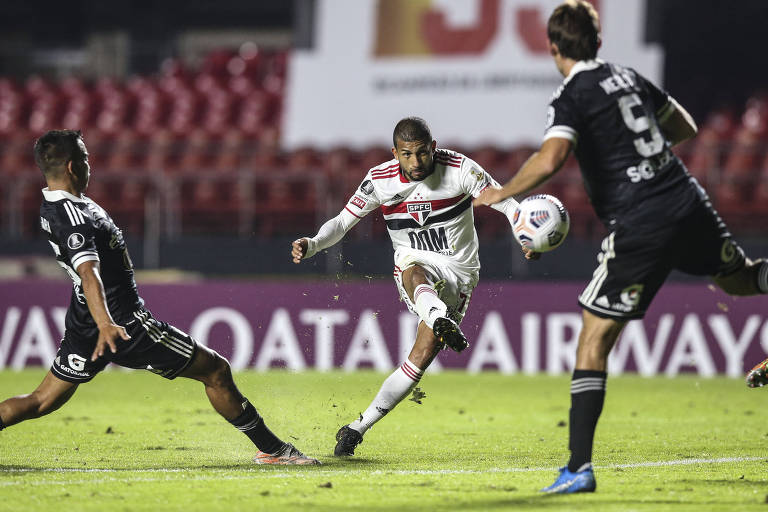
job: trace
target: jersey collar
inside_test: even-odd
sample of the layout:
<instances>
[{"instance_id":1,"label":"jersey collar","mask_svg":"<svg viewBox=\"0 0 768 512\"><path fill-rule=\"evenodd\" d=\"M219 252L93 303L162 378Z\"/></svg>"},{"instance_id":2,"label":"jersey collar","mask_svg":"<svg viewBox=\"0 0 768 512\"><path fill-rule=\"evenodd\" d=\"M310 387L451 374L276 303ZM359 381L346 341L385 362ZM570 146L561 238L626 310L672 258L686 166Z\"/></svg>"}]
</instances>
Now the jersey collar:
<instances>
[{"instance_id":1,"label":"jersey collar","mask_svg":"<svg viewBox=\"0 0 768 512\"><path fill-rule=\"evenodd\" d=\"M41 190L45 200L51 202L67 199L74 202L85 202L84 198L75 196L65 191L61 190L54 190L52 191L47 187Z\"/></svg>"},{"instance_id":2,"label":"jersey collar","mask_svg":"<svg viewBox=\"0 0 768 512\"><path fill-rule=\"evenodd\" d=\"M602 59L597 58L590 60L584 60L576 62L571 69L570 72L563 82L564 85L568 83L574 76L580 72L585 71L591 70L595 69L605 63Z\"/></svg>"}]
</instances>

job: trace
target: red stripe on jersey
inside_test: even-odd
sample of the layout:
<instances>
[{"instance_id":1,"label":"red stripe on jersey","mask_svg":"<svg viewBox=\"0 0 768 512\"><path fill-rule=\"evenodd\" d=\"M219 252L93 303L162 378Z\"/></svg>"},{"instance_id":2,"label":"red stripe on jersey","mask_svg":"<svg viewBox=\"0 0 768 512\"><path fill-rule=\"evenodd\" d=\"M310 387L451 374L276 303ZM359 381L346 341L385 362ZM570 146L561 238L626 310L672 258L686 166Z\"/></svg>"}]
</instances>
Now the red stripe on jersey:
<instances>
[{"instance_id":1,"label":"red stripe on jersey","mask_svg":"<svg viewBox=\"0 0 768 512\"><path fill-rule=\"evenodd\" d=\"M440 164L453 167L459 168L462 166L458 163L453 163L450 161L437 158L435 161Z\"/></svg>"},{"instance_id":2,"label":"red stripe on jersey","mask_svg":"<svg viewBox=\"0 0 768 512\"><path fill-rule=\"evenodd\" d=\"M356 217L360 219L364 218L357 215L353 212L346 206L345 205L345 210L346 210L351 214Z\"/></svg>"},{"instance_id":3,"label":"red stripe on jersey","mask_svg":"<svg viewBox=\"0 0 768 512\"><path fill-rule=\"evenodd\" d=\"M395 169L399 169L399 164L395 164L393 165L385 168L379 169L375 169L371 171L372 174L376 174L387 173Z\"/></svg>"},{"instance_id":4,"label":"red stripe on jersey","mask_svg":"<svg viewBox=\"0 0 768 512\"><path fill-rule=\"evenodd\" d=\"M385 179L393 178L399 174L399 171L396 172L392 174L372 176L372 180Z\"/></svg>"},{"instance_id":5,"label":"red stripe on jersey","mask_svg":"<svg viewBox=\"0 0 768 512\"><path fill-rule=\"evenodd\" d=\"M446 152L436 152L435 157L438 158L449 158L455 160L460 161L464 158L463 157L458 155L452 155Z\"/></svg>"},{"instance_id":6,"label":"red stripe on jersey","mask_svg":"<svg viewBox=\"0 0 768 512\"><path fill-rule=\"evenodd\" d=\"M445 208L453 205L461 201L465 197L463 194L452 198L428 201L431 205L433 211ZM390 206L381 205L382 213L386 215L397 213L407 213L407 205L411 203L422 203L427 201L412 201L408 202L403 202Z\"/></svg>"}]
</instances>

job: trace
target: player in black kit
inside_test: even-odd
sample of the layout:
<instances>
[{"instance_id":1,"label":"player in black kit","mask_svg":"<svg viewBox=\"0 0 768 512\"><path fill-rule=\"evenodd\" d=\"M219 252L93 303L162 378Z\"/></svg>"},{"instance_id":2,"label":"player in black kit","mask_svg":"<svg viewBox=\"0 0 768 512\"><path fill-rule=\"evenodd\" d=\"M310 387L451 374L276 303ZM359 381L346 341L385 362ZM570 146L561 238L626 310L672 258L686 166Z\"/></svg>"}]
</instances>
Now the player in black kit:
<instances>
[{"instance_id":1,"label":"player in black kit","mask_svg":"<svg viewBox=\"0 0 768 512\"><path fill-rule=\"evenodd\" d=\"M543 145L502 189L487 189L474 204L493 204L508 197L525 193L542 183L558 171L573 148L578 159L586 190L597 215L611 233L604 239L593 278L578 298L583 311L583 326L579 336L575 369L572 375L569 448L572 456L554 484L541 491L555 493L592 492L596 487L591 461L594 431L604 403L607 357L628 319L642 318L649 304L673 268L694 275L709 275L718 286L731 295L750 295L768 292L768 264L761 260L751 261L734 241L704 191L669 148L695 135L698 129L689 114L675 100L631 68L604 62L596 58L600 42L599 18L592 5L584 1L568 0L554 10L547 27L551 54L564 80L549 104Z\"/></svg>"},{"instance_id":2,"label":"player in black kit","mask_svg":"<svg viewBox=\"0 0 768 512\"><path fill-rule=\"evenodd\" d=\"M84 195L90 175L87 150L79 130L53 130L37 140L34 147L35 160L47 182L40 211L41 223L59 263L74 281L74 287L65 321L65 335L51 369L36 390L29 394L10 398L0 403L0 429L50 413L62 406L75 392L79 384L88 382L110 362L126 367L148 370L170 379L180 376L201 381L213 408L239 430L246 434L259 450L253 461L259 464L319 464L317 460L305 456L291 444L283 442L268 429L256 410L235 386L228 362L213 350L198 344L187 334L164 322L156 320L145 306L137 291L132 264L121 231L102 208Z\"/></svg>"}]
</instances>

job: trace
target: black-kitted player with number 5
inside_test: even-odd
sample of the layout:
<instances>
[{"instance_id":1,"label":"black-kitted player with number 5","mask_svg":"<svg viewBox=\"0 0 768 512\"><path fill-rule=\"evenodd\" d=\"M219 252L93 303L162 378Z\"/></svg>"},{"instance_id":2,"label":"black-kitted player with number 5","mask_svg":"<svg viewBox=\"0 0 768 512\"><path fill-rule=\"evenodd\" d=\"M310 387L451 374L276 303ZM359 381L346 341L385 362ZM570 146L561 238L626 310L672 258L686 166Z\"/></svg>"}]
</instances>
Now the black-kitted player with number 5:
<instances>
[{"instance_id":1,"label":"black-kitted player with number 5","mask_svg":"<svg viewBox=\"0 0 768 512\"><path fill-rule=\"evenodd\" d=\"M542 146L502 189L487 189L475 200L475 204L490 204L529 191L558 171L573 148L577 157L586 190L598 217L611 233L604 239L592 280L578 298L584 314L571 384L570 433L569 444L571 458L554 483L541 491L553 493L590 492L597 488L591 463L594 432L605 398L607 357L627 321L643 317L651 301L673 268L693 275L707 275L726 292L733 295L750 295L768 292L768 263L747 259L712 206L705 192L669 148L695 135L698 129L690 115L671 97L631 68L605 62L596 58L601 41L598 14L589 2L570 0L558 6L549 19L547 28L551 54L564 80L554 94L548 108L546 129Z\"/></svg>"},{"instance_id":2,"label":"black-kitted player with number 5","mask_svg":"<svg viewBox=\"0 0 768 512\"><path fill-rule=\"evenodd\" d=\"M320 463L315 459L305 456L291 444L284 442L271 432L252 404L241 394L234 382L228 362L213 350L198 344L187 334L167 323L156 320L145 306L137 291L132 264L121 232L104 209L84 195L90 176L88 153L80 131L52 129L35 142L34 150L35 160L48 185L42 192L43 198L40 211L41 228L45 231L57 261L72 278L74 286L65 320L65 335L53 364L41 383L32 393L6 399L0 403L0 429L51 413L66 403L74 394L78 386L91 380L111 362L126 367L148 370L170 380L178 376L200 381L213 408L238 430L244 433L259 450L253 460L258 464L283 465L312 465Z\"/></svg>"}]
</instances>

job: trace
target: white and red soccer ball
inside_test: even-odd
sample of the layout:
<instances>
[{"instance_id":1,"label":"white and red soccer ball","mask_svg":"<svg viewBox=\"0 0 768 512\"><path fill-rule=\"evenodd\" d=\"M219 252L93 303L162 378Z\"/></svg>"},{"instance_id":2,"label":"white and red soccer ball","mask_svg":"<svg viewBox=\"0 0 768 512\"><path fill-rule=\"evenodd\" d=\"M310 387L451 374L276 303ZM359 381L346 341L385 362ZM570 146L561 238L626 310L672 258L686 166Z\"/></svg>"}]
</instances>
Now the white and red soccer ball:
<instances>
[{"instance_id":1,"label":"white and red soccer ball","mask_svg":"<svg viewBox=\"0 0 768 512\"><path fill-rule=\"evenodd\" d=\"M568 232L570 224L569 214L561 202L553 196L546 194L538 194L526 198L520 202L513 215L513 233L517 241L524 247L537 252L545 252L553 250L563 242Z\"/></svg>"}]
</instances>

